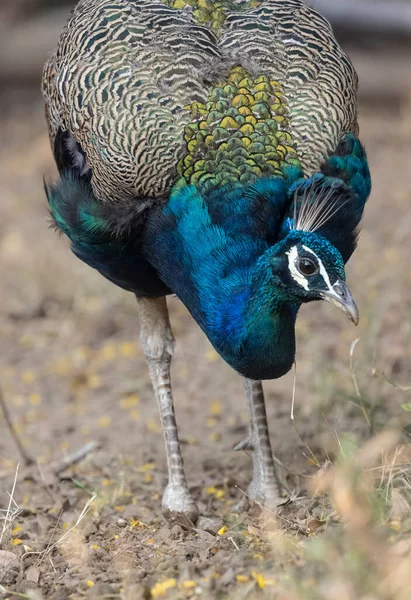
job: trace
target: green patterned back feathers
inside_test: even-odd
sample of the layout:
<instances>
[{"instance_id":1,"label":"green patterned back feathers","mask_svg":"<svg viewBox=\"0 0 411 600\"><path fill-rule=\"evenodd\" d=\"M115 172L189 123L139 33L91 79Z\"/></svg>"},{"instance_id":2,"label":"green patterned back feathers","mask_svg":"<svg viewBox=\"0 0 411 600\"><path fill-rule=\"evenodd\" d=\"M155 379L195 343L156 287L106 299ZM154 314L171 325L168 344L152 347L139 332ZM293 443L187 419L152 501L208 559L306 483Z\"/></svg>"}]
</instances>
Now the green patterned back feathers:
<instances>
[{"instance_id":1,"label":"green patterned back feathers","mask_svg":"<svg viewBox=\"0 0 411 600\"><path fill-rule=\"evenodd\" d=\"M227 9L231 8L234 10L238 8L245 10L259 6L262 3L261 0L250 0L243 2L215 2L212 0L193 0L189 1L181 0L163 0L170 8L177 9L184 9L188 7L192 8L194 20L200 25L209 28L214 32L218 34L223 27L227 16Z\"/></svg>"},{"instance_id":2,"label":"green patterned back feathers","mask_svg":"<svg viewBox=\"0 0 411 600\"><path fill-rule=\"evenodd\" d=\"M179 162L178 173L188 182L195 185L209 186L222 185L236 182L245 185L262 176L282 176L289 165L300 166L295 145L289 128L289 113L286 99L281 85L264 75L254 78L242 67L235 67L226 80L212 89L207 104L194 103L189 107L193 122L186 126L184 134L188 152L187 156Z\"/></svg>"}]
</instances>

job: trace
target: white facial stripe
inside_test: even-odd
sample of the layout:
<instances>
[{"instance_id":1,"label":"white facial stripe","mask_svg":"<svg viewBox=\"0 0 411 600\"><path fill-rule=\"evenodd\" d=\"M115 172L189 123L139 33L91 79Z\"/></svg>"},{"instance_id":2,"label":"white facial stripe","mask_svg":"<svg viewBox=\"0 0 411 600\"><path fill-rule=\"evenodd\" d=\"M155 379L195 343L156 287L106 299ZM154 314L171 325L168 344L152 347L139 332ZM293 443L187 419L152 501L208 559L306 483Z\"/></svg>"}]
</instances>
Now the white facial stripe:
<instances>
[{"instance_id":1,"label":"white facial stripe","mask_svg":"<svg viewBox=\"0 0 411 600\"><path fill-rule=\"evenodd\" d=\"M299 272L296 266L296 262L298 258L298 251L296 246L294 246L286 253L288 256L289 270L292 278L302 287L307 291L309 290L309 283L305 277Z\"/></svg>"},{"instance_id":2,"label":"white facial stripe","mask_svg":"<svg viewBox=\"0 0 411 600\"><path fill-rule=\"evenodd\" d=\"M321 276L322 276L327 286L329 291L333 290L333 286L332 286L327 272L322 262L316 254L309 248L304 245L303 246L304 250L305 250L315 256L318 262L319 267Z\"/></svg>"}]
</instances>

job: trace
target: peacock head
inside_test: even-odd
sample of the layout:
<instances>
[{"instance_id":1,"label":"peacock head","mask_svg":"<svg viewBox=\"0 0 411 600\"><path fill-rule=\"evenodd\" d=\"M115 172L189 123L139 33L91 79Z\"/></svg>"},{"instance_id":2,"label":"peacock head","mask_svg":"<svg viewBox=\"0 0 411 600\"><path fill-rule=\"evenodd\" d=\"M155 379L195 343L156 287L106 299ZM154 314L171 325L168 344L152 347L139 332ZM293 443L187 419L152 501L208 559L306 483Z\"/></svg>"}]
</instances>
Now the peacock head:
<instances>
[{"instance_id":1,"label":"peacock head","mask_svg":"<svg viewBox=\"0 0 411 600\"><path fill-rule=\"evenodd\" d=\"M352 322L357 325L359 321L359 313L350 291L345 281L345 275L344 262L340 252L324 237L317 233L292 230L280 243L273 247L270 259L270 267L274 280L274 285L284 299L295 304L299 304L319 300L324 300L333 304L343 311Z\"/></svg>"}]
</instances>

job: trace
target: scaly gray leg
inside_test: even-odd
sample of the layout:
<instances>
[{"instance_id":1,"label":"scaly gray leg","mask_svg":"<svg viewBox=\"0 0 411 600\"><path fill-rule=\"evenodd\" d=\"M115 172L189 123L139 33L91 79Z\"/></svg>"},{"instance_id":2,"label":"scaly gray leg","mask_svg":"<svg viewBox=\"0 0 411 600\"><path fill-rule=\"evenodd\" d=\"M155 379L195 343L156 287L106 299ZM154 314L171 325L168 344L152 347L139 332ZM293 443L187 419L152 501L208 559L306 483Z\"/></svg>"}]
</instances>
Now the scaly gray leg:
<instances>
[{"instance_id":1,"label":"scaly gray leg","mask_svg":"<svg viewBox=\"0 0 411 600\"><path fill-rule=\"evenodd\" d=\"M172 393L170 375L171 358L174 350L175 341L172 334L165 297L155 298L137 297L138 302L141 328L141 339L160 415L165 445L169 480L162 499L163 513L170 518L186 517L194 524L199 514L198 509L189 491L186 481L175 416Z\"/></svg>"},{"instance_id":2,"label":"scaly gray leg","mask_svg":"<svg viewBox=\"0 0 411 600\"><path fill-rule=\"evenodd\" d=\"M244 385L246 394L249 417L250 421L249 436L247 439L236 446L235 450L248 450L252 451L253 468L253 477L248 489L250 499L258 501L272 508L276 507L280 501L278 480L276 476L272 451L270 443L263 390L261 381L256 381L248 379L244 379Z\"/></svg>"}]
</instances>

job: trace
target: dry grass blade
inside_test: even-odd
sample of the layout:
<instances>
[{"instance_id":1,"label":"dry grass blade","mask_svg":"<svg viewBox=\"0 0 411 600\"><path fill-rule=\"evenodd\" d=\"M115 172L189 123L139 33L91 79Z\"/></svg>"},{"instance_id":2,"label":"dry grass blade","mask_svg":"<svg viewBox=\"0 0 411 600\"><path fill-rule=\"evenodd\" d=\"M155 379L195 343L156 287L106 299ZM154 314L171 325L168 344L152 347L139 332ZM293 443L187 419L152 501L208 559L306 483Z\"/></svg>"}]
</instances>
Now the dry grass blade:
<instances>
[{"instance_id":1,"label":"dry grass blade","mask_svg":"<svg viewBox=\"0 0 411 600\"><path fill-rule=\"evenodd\" d=\"M32 600L31 596L25 594L12 591L6 589L4 586L0 585L0 593L4 596L1 596L5 598L12 597L21 598L23 599Z\"/></svg>"},{"instance_id":2,"label":"dry grass blade","mask_svg":"<svg viewBox=\"0 0 411 600\"><path fill-rule=\"evenodd\" d=\"M19 469L19 465L18 463L16 470L13 484L11 493L9 493L9 501L7 509L3 510L0 510L0 516L3 520L3 525L2 530L0 536L0 547L4 539L5 534L11 526L15 519L17 518L21 511L19 507L14 498Z\"/></svg>"},{"instance_id":3,"label":"dry grass blade","mask_svg":"<svg viewBox=\"0 0 411 600\"><path fill-rule=\"evenodd\" d=\"M62 543L70 534L82 521L85 517L89 511L92 503L95 499L97 495L93 494L91 498L90 497L79 516L75 524L62 536L48 549L48 553L56 546Z\"/></svg>"},{"instance_id":4,"label":"dry grass blade","mask_svg":"<svg viewBox=\"0 0 411 600\"><path fill-rule=\"evenodd\" d=\"M44 558L51 553L53 549L62 544L66 539L80 524L89 512L91 505L96 498L98 494L93 494L88 500L76 521L74 525L66 532L54 543L49 545L46 550L41 553L41 557Z\"/></svg>"}]
</instances>

